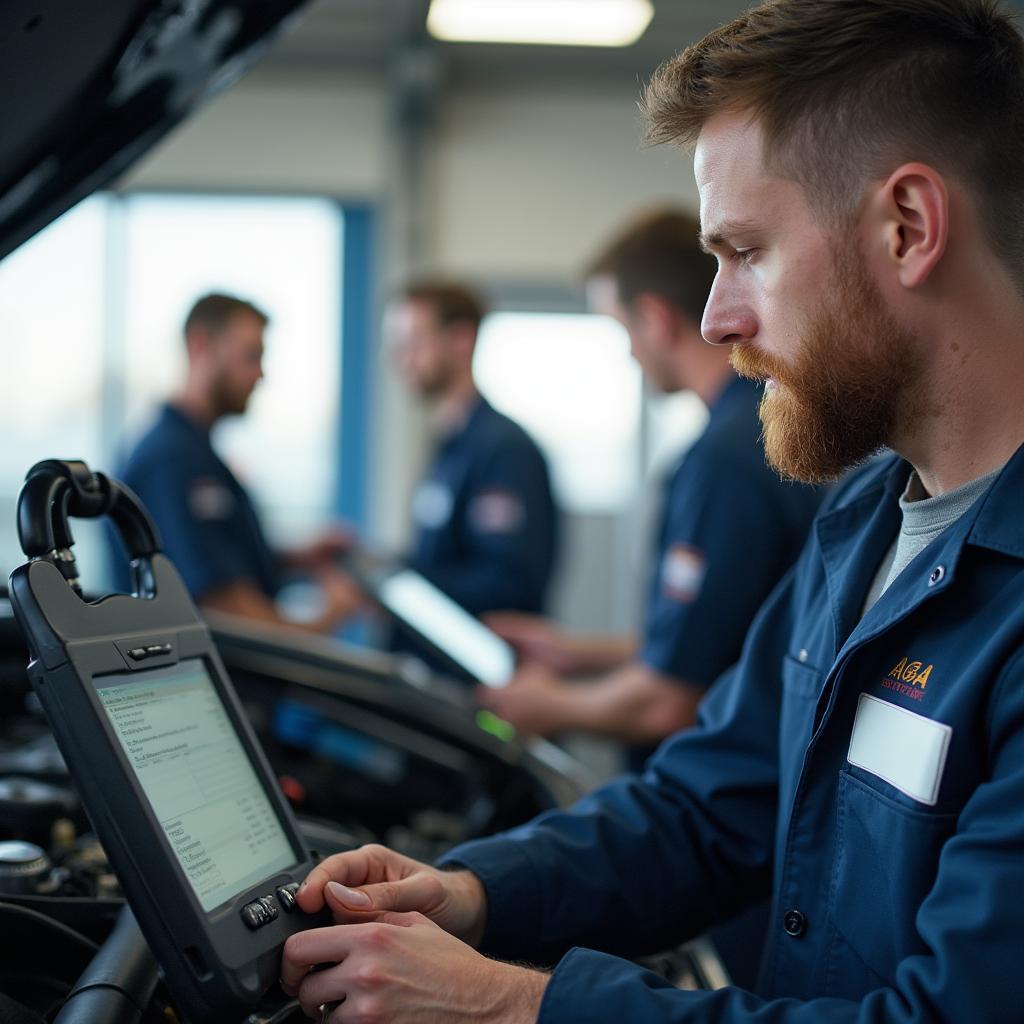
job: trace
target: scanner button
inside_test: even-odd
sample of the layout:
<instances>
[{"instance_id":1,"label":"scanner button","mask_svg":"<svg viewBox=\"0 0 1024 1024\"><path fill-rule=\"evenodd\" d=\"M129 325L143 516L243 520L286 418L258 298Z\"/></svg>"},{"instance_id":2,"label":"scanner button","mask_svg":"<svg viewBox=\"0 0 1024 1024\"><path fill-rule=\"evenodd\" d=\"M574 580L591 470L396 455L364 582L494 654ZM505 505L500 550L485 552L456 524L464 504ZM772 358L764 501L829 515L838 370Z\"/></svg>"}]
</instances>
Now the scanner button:
<instances>
[{"instance_id":1,"label":"scanner button","mask_svg":"<svg viewBox=\"0 0 1024 1024\"><path fill-rule=\"evenodd\" d=\"M279 911L277 904L272 896L265 896L252 901L243 907L240 913L244 923L252 930L256 930L271 922L278 917Z\"/></svg>"},{"instance_id":2,"label":"scanner button","mask_svg":"<svg viewBox=\"0 0 1024 1024\"><path fill-rule=\"evenodd\" d=\"M141 647L132 648L127 651L128 656L133 660L138 661L163 655L168 655L172 653L172 646L169 642L160 644L152 644Z\"/></svg>"},{"instance_id":3,"label":"scanner button","mask_svg":"<svg viewBox=\"0 0 1024 1024\"><path fill-rule=\"evenodd\" d=\"M241 916L246 926L252 930L257 930L265 924L269 922L270 918L265 908L260 900L256 900L244 906L241 911Z\"/></svg>"},{"instance_id":4,"label":"scanner button","mask_svg":"<svg viewBox=\"0 0 1024 1024\"><path fill-rule=\"evenodd\" d=\"M299 883L294 882L277 888L276 893L279 904L286 912L290 912L296 908L296 894L299 887Z\"/></svg>"}]
</instances>

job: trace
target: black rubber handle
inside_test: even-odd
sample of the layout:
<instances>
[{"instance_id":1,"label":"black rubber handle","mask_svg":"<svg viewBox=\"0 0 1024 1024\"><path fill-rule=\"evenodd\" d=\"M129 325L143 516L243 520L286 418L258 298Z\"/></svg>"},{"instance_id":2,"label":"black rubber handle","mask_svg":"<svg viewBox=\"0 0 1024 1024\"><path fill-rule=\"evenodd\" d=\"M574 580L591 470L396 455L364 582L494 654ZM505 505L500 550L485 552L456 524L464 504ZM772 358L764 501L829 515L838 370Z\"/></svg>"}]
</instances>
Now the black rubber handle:
<instances>
[{"instance_id":1,"label":"black rubber handle","mask_svg":"<svg viewBox=\"0 0 1024 1024\"><path fill-rule=\"evenodd\" d=\"M109 514L119 532L131 559L151 557L159 548L159 540L155 526L141 502L125 485L100 473L93 473L84 462L76 460L46 460L35 465L29 472L18 499L18 533L23 552L31 559L69 548L74 544L69 518L94 518Z\"/></svg>"}]
</instances>

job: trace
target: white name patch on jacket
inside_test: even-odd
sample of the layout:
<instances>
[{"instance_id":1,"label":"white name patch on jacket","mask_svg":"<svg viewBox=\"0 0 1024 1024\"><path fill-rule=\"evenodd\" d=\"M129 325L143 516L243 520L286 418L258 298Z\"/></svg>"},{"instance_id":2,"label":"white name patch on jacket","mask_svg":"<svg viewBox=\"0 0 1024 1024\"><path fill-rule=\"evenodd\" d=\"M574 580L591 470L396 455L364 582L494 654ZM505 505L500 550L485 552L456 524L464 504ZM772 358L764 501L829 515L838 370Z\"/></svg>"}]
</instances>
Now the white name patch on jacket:
<instances>
[{"instance_id":1,"label":"white name patch on jacket","mask_svg":"<svg viewBox=\"0 0 1024 1024\"><path fill-rule=\"evenodd\" d=\"M936 804L952 731L951 727L862 692L859 698L848 755L849 763L877 776L908 796L926 805Z\"/></svg>"},{"instance_id":2,"label":"white name patch on jacket","mask_svg":"<svg viewBox=\"0 0 1024 1024\"><path fill-rule=\"evenodd\" d=\"M420 484L414 494L412 504L412 514L414 522L420 527L427 530L438 529L445 525L451 517L454 505L454 498L450 488L437 480L427 480Z\"/></svg>"}]
</instances>

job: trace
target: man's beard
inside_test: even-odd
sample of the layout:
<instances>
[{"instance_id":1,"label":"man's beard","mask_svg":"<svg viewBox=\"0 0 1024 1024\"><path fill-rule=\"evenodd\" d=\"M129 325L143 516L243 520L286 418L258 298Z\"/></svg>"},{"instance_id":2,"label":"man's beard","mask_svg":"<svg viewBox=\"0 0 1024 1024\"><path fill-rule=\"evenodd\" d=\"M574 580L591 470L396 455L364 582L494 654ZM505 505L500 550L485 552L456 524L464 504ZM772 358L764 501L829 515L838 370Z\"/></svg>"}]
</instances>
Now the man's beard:
<instances>
[{"instance_id":1,"label":"man's beard","mask_svg":"<svg viewBox=\"0 0 1024 1024\"><path fill-rule=\"evenodd\" d=\"M894 320L869 275L859 252L835 254L832 278L827 288L831 301L803 330L797 355L788 361L746 345L736 345L729 358L739 375L760 380L771 378L776 386L765 393L759 409L767 458L782 476L810 483L830 482L894 441L899 425L915 414L912 388L920 382L920 356L915 335Z\"/></svg>"},{"instance_id":2,"label":"man's beard","mask_svg":"<svg viewBox=\"0 0 1024 1024\"><path fill-rule=\"evenodd\" d=\"M412 387L418 398L429 406L447 393L451 388L455 373L452 367L446 363L439 362L430 367L427 371L412 379Z\"/></svg>"},{"instance_id":3,"label":"man's beard","mask_svg":"<svg viewBox=\"0 0 1024 1024\"><path fill-rule=\"evenodd\" d=\"M242 393L224 376L215 380L212 387L212 394L213 402L219 416L238 415L245 413L253 390Z\"/></svg>"}]
</instances>

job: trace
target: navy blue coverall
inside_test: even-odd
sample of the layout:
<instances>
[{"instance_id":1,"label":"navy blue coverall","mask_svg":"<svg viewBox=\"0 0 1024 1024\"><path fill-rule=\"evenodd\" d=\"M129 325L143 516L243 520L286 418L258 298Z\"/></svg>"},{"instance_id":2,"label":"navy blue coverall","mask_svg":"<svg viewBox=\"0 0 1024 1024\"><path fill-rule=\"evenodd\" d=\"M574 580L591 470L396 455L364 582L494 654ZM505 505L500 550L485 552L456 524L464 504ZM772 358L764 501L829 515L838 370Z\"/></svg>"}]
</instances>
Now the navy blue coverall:
<instances>
[{"instance_id":1,"label":"navy blue coverall","mask_svg":"<svg viewBox=\"0 0 1024 1024\"><path fill-rule=\"evenodd\" d=\"M853 476L828 499L797 564L758 614L738 665L715 684L702 705L699 726L664 743L644 774L615 780L567 811L554 811L512 832L456 848L445 859L470 867L482 880L489 900L484 951L511 958L557 961L541 1010L540 1022L692 1022L696 1024L910 1024L1008 1024L1024 1017L1021 931L1024 913L1024 446L975 505L917 556L862 618L869 584L901 524L898 502L911 468L895 456L874 462ZM772 918L757 990L679 991L640 967L612 955L669 947L770 893Z\"/></svg>"},{"instance_id":2,"label":"navy blue coverall","mask_svg":"<svg viewBox=\"0 0 1024 1024\"><path fill-rule=\"evenodd\" d=\"M734 377L711 405L706 430L685 453L668 480L649 589L639 659L661 673L706 688L738 659L745 635L758 609L798 556L823 495L820 488L783 481L767 463L759 439L762 427L757 412L761 394L759 385Z\"/></svg>"},{"instance_id":3,"label":"navy blue coverall","mask_svg":"<svg viewBox=\"0 0 1024 1024\"><path fill-rule=\"evenodd\" d=\"M223 586L245 580L256 584L268 597L273 597L282 586L279 560L266 541L248 494L211 446L209 432L172 405L164 405L153 425L137 444L118 476L143 500L160 533L164 551L175 564L191 595L196 599ZM127 583L127 567L119 550L112 552L116 580Z\"/></svg>"},{"instance_id":4,"label":"navy blue coverall","mask_svg":"<svg viewBox=\"0 0 1024 1024\"><path fill-rule=\"evenodd\" d=\"M556 557L558 524L546 463L536 444L521 427L480 399L461 428L445 439L414 497L413 514L416 532L408 559L410 565L475 616L488 611L505 610L541 613Z\"/></svg>"}]
</instances>

